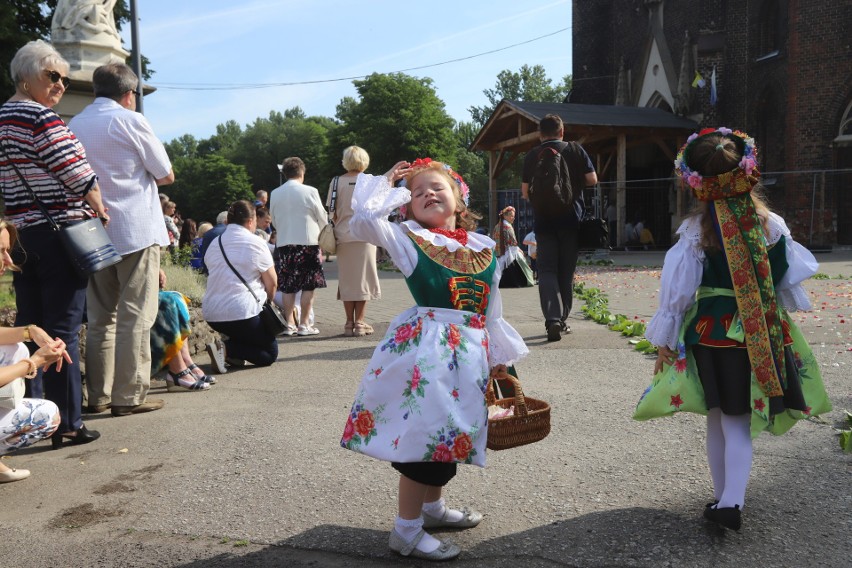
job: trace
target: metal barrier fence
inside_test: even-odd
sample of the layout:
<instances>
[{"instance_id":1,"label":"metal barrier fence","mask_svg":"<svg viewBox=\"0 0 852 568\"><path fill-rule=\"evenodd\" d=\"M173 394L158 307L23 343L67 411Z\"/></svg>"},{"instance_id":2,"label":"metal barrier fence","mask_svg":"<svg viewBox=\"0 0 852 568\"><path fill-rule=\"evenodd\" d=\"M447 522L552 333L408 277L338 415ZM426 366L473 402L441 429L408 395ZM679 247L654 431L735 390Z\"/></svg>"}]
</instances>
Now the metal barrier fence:
<instances>
[{"instance_id":1,"label":"metal barrier fence","mask_svg":"<svg viewBox=\"0 0 852 568\"><path fill-rule=\"evenodd\" d=\"M826 248L838 245L852 245L852 169L771 172L762 173L762 182L771 209L784 217L796 240L812 248ZM625 185L625 221L632 224L640 221L652 232L656 248L667 248L674 240L674 232L694 207L695 201L688 187L675 177L627 181ZM605 212L609 203L616 200L617 182L602 182L601 186ZM617 244L624 247L623 240Z\"/></svg>"}]
</instances>

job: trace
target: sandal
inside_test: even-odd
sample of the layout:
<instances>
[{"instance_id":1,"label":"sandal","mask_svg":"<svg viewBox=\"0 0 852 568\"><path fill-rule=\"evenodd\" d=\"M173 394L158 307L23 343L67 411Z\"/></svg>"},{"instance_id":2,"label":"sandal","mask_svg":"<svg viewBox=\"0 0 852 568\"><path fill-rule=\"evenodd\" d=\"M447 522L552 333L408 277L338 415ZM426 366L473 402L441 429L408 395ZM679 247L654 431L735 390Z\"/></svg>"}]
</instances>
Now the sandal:
<instances>
[{"instance_id":1,"label":"sandal","mask_svg":"<svg viewBox=\"0 0 852 568\"><path fill-rule=\"evenodd\" d=\"M190 374L194 377L191 370L187 368L176 375L172 374L169 370L166 378L167 390L171 392L186 390L207 390L211 387L206 381L199 379L192 380L183 378Z\"/></svg>"},{"instance_id":2,"label":"sandal","mask_svg":"<svg viewBox=\"0 0 852 568\"><path fill-rule=\"evenodd\" d=\"M351 337L354 335L353 331L355 323L353 322L346 322L344 328L344 336L347 337Z\"/></svg>"},{"instance_id":3,"label":"sandal","mask_svg":"<svg viewBox=\"0 0 852 568\"><path fill-rule=\"evenodd\" d=\"M355 322L353 329L353 335L357 337L362 337L368 335L375 333L372 327L364 322Z\"/></svg>"},{"instance_id":4,"label":"sandal","mask_svg":"<svg viewBox=\"0 0 852 568\"><path fill-rule=\"evenodd\" d=\"M189 370L193 371L193 375L199 378L198 379L210 384L215 384L217 381L215 376L203 374L202 370L202 376L198 377L198 374L194 370L201 370L197 364L193 363L187 367Z\"/></svg>"}]
</instances>

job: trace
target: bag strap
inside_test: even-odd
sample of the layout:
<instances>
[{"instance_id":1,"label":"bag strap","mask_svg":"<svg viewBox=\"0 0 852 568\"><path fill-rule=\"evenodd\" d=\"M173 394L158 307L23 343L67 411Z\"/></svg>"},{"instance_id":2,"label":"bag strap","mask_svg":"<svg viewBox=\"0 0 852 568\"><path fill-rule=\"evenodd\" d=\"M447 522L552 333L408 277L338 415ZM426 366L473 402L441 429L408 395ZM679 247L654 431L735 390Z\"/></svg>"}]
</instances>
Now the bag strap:
<instances>
[{"instance_id":1,"label":"bag strap","mask_svg":"<svg viewBox=\"0 0 852 568\"><path fill-rule=\"evenodd\" d=\"M10 156L5 151L4 145L0 145L0 155L6 158L8 162L11 166L24 186L30 194L35 204L46 218L53 230L60 231L60 227L56 222L49 214L43 202L39 199Z\"/></svg>"},{"instance_id":2,"label":"bag strap","mask_svg":"<svg viewBox=\"0 0 852 568\"><path fill-rule=\"evenodd\" d=\"M339 176L335 176L333 180L331 200L330 200L328 216L328 222L333 224L334 214L336 207L337 194L338 190Z\"/></svg>"},{"instance_id":3,"label":"bag strap","mask_svg":"<svg viewBox=\"0 0 852 568\"><path fill-rule=\"evenodd\" d=\"M219 242L219 246L222 253L224 259L227 264L234 273L246 287L257 302L261 304L261 301L250 287L246 281L243 277L235 268L231 263L228 258L225 252L222 242L223 232L218 238Z\"/></svg>"}]
</instances>

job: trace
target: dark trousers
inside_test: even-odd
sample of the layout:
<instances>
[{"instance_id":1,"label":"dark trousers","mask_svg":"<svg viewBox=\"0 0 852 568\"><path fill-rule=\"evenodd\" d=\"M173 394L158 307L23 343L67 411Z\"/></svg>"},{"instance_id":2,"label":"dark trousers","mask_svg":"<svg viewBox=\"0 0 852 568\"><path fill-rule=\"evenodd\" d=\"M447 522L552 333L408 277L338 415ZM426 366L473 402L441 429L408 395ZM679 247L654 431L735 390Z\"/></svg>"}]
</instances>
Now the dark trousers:
<instances>
[{"instance_id":1,"label":"dark trousers","mask_svg":"<svg viewBox=\"0 0 852 568\"><path fill-rule=\"evenodd\" d=\"M579 244L577 227L565 227L552 232L536 232L537 246L537 267L539 283L539 291L541 308L546 322L563 321L567 318L572 308L573 294L573 279L577 261Z\"/></svg>"},{"instance_id":2,"label":"dark trousers","mask_svg":"<svg viewBox=\"0 0 852 568\"><path fill-rule=\"evenodd\" d=\"M25 253L16 252L13 259L23 271L14 273L13 280L17 307L16 326L34 324L44 329L50 336L62 339L72 360L71 364L63 363L61 372L52 367L46 372L40 371L38 377L32 381L27 381L27 397L46 398L59 406L61 421L58 434L76 430L82 426L82 393L79 346L79 335L85 310L87 279L77 273L70 262L57 233L49 229L25 229L19 233L19 240Z\"/></svg>"},{"instance_id":3,"label":"dark trousers","mask_svg":"<svg viewBox=\"0 0 852 568\"><path fill-rule=\"evenodd\" d=\"M278 346L276 338L268 332L258 315L248 319L224 322L208 322L210 327L228 337L225 343L227 357L245 360L257 366L271 366L278 358Z\"/></svg>"}]
</instances>

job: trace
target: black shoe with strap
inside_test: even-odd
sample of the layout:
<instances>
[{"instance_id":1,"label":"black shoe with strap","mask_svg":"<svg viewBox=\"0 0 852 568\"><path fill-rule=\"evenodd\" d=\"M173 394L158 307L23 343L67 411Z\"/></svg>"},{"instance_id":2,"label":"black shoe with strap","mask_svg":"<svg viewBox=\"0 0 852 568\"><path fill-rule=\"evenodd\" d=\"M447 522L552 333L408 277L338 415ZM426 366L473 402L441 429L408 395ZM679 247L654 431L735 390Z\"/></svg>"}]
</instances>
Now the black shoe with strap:
<instances>
[{"instance_id":1,"label":"black shoe with strap","mask_svg":"<svg viewBox=\"0 0 852 568\"><path fill-rule=\"evenodd\" d=\"M727 507L723 508L715 507L706 507L703 515L705 519L712 521L724 527L732 530L739 531L742 524L742 514L738 504L733 507Z\"/></svg>"}]
</instances>

